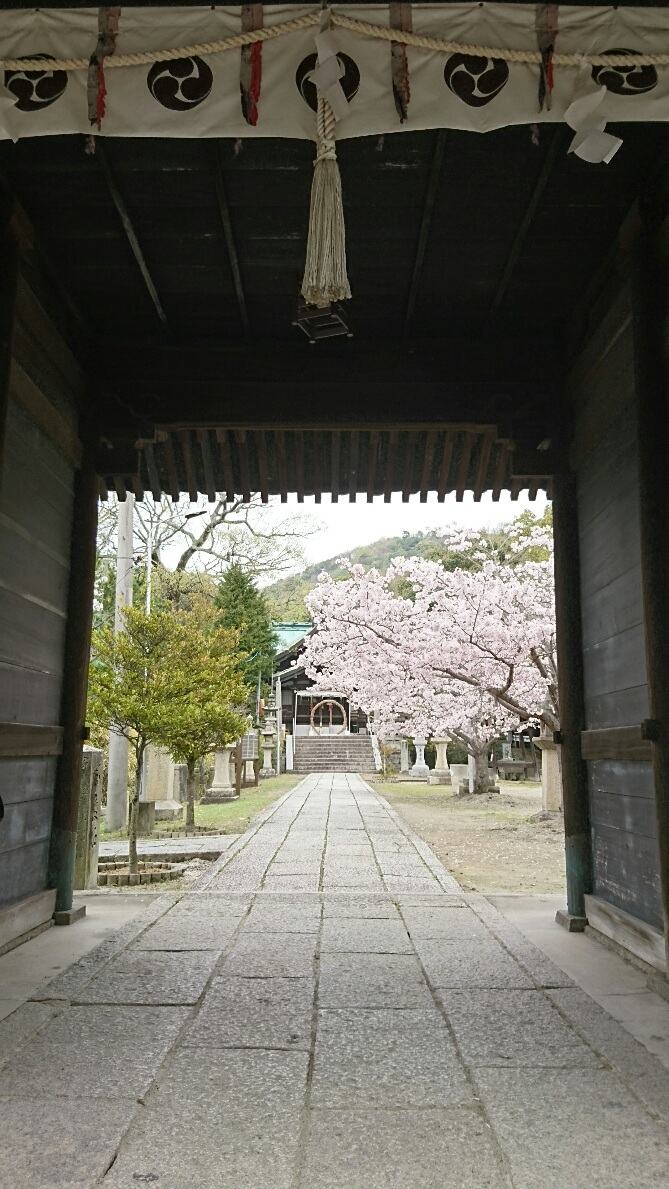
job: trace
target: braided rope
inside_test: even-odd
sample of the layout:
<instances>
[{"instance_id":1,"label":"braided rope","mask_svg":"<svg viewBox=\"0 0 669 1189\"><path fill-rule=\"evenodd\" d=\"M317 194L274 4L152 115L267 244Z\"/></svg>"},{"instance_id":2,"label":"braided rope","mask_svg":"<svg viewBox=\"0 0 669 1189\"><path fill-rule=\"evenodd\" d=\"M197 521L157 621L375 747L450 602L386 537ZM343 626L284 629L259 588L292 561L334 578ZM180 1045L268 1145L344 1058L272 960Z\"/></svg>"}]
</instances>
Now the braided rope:
<instances>
[{"instance_id":1,"label":"braided rope","mask_svg":"<svg viewBox=\"0 0 669 1189\"><path fill-rule=\"evenodd\" d=\"M319 93L317 111L317 154L314 161L314 167L319 160L336 160L336 120L330 104L324 96Z\"/></svg>"},{"instance_id":2,"label":"braided rope","mask_svg":"<svg viewBox=\"0 0 669 1189\"><path fill-rule=\"evenodd\" d=\"M542 58L539 50L517 50L480 44L463 43L385 27L333 12L331 16L332 25L373 38L437 52L488 58L515 63L541 65ZM320 24L320 10L278 24L212 41L176 48L120 55L106 59L105 69L147 65L201 55L212 55L260 42L271 40ZM623 54L563 53L555 52L552 59L555 66L579 67L586 63L591 66L669 66L669 53L648 54L638 53ZM45 59L9 59L0 60L0 67L10 71L45 71ZM89 69L89 58L48 59L48 70L72 72Z\"/></svg>"},{"instance_id":3,"label":"braided rope","mask_svg":"<svg viewBox=\"0 0 669 1189\"><path fill-rule=\"evenodd\" d=\"M542 60L540 51L516 50L477 44L473 45L383 27L333 12L331 24L366 36L448 54L459 54L496 59L514 63L541 64ZM551 58L555 66L579 67L585 63L594 66L669 65L669 53L653 54L632 53L628 55L616 54L563 54L555 52Z\"/></svg>"},{"instance_id":4,"label":"braided rope","mask_svg":"<svg viewBox=\"0 0 669 1189\"><path fill-rule=\"evenodd\" d=\"M275 39L319 24L321 13L317 11L278 24L212 41L177 48L130 54L122 54L105 60L105 69L146 65L188 57L215 54L257 43ZM45 71L45 59L4 59L0 64L5 70L20 71ZM68 59L48 59L48 71L71 71L88 70L89 58L72 58Z\"/></svg>"}]
</instances>

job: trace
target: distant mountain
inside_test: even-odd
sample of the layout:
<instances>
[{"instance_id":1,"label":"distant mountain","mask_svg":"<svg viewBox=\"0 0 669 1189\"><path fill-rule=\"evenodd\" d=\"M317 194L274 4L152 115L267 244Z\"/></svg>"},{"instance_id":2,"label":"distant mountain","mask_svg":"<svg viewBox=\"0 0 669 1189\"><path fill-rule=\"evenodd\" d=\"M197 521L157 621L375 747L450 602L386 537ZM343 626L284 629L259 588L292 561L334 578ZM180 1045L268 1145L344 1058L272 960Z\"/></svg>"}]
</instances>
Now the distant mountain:
<instances>
[{"instance_id":1,"label":"distant mountain","mask_svg":"<svg viewBox=\"0 0 669 1189\"><path fill-rule=\"evenodd\" d=\"M304 597L316 584L320 573L324 571L336 578L342 576L344 572L336 557L327 559L309 566L299 573L279 580L263 589L263 593L269 603L273 619L280 622L302 621L309 618L304 602ZM382 538L367 545L356 547L346 554L353 562L385 572L392 558L400 556L430 556L433 551L441 552L443 548L443 539L431 532L410 533L406 531L401 536Z\"/></svg>"}]
</instances>

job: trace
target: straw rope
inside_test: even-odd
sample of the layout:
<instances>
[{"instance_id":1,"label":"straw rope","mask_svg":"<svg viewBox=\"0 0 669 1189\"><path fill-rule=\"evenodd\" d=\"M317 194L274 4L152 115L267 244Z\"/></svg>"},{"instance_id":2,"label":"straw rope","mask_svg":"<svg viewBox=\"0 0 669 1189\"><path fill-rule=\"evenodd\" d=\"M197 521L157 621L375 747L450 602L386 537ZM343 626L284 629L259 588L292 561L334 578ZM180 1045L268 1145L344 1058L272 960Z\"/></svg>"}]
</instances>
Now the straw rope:
<instances>
[{"instance_id":1,"label":"straw rope","mask_svg":"<svg viewBox=\"0 0 669 1189\"><path fill-rule=\"evenodd\" d=\"M189 57L216 54L255 43L274 39L320 24L320 10L278 24L216 40L177 48L130 54L123 54L105 59L105 69L146 65ZM46 66L49 71L70 71L88 70L89 58L54 59L39 59L3 59L1 65L5 70L24 71L44 71Z\"/></svg>"},{"instance_id":2,"label":"straw rope","mask_svg":"<svg viewBox=\"0 0 669 1189\"><path fill-rule=\"evenodd\" d=\"M501 60L512 63L541 64L541 52L534 50L517 50L480 44L463 43L385 27L355 19L333 11L331 17L332 25L369 37L447 54L457 54ZM268 41L320 24L321 14L320 10L278 24L212 41L176 48L131 54L123 54L105 59L105 70L176 60L180 58L216 54L255 43ZM592 66L669 66L669 53L648 54L638 53L623 54L563 53L555 52L552 59L554 66L579 67L586 63ZM4 59L0 64L7 71L76 71L89 69L89 58L38 59Z\"/></svg>"}]
</instances>

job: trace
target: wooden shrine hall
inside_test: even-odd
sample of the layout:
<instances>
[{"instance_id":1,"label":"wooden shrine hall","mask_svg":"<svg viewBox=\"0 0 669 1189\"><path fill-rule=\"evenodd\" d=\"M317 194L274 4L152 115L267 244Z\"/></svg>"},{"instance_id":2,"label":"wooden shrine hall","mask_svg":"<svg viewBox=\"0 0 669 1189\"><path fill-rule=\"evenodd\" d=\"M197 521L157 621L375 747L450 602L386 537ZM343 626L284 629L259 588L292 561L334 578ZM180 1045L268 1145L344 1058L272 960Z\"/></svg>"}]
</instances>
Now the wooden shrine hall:
<instances>
[{"instance_id":1,"label":"wooden shrine hall","mask_svg":"<svg viewBox=\"0 0 669 1189\"><path fill-rule=\"evenodd\" d=\"M669 714L667 344L669 158L669 66L592 64L585 80L608 120L568 127L576 68L558 63L559 49L651 57L669 38L667 7L559 7L562 33L537 32L541 5L449 3L366 7L365 21L392 26L400 49L337 23L338 11L354 23L357 4L335 7L331 36L342 49L338 86L351 110L336 131L351 297L318 309L300 297L314 168L314 19L296 34L262 44L262 87L258 52L193 53L181 74L166 62L110 69L113 53L200 46L239 28L257 30L247 11L162 2L162 7L123 5L117 27L100 28L97 8L20 5L0 13L0 52L6 75L0 115L0 468L0 946L70 908L90 634L98 499L108 494L230 495L373 500L547 491L554 507L562 759L569 927L582 928L586 918L666 975L664 939L669 935ZM508 44L527 46L533 61L522 67L434 49L423 73L420 45L400 50L420 30L469 45L498 46L508 18ZM264 7L265 24L287 19L293 6ZM36 70L42 54L80 66ZM569 150L575 137L593 146L589 161ZM580 19L602 29L583 47ZM512 98L516 68L529 80ZM93 81L81 64L96 53Z\"/></svg>"}]
</instances>

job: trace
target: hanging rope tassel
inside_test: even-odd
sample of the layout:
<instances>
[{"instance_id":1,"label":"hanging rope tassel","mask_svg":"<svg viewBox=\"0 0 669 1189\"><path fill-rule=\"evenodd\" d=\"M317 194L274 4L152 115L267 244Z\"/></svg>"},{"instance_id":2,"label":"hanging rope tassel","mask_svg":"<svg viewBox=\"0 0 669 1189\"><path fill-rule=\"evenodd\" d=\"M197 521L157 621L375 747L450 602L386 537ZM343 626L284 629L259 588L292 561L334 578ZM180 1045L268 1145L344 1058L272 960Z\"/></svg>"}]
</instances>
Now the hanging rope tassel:
<instances>
[{"instance_id":1,"label":"hanging rope tassel","mask_svg":"<svg viewBox=\"0 0 669 1189\"><path fill-rule=\"evenodd\" d=\"M317 112L317 153L314 164L306 258L302 290L302 295L307 303L322 308L334 302L351 298L351 293L347 273L343 203L340 173L336 155L335 131L336 121L331 107L326 98L319 93Z\"/></svg>"}]
</instances>

